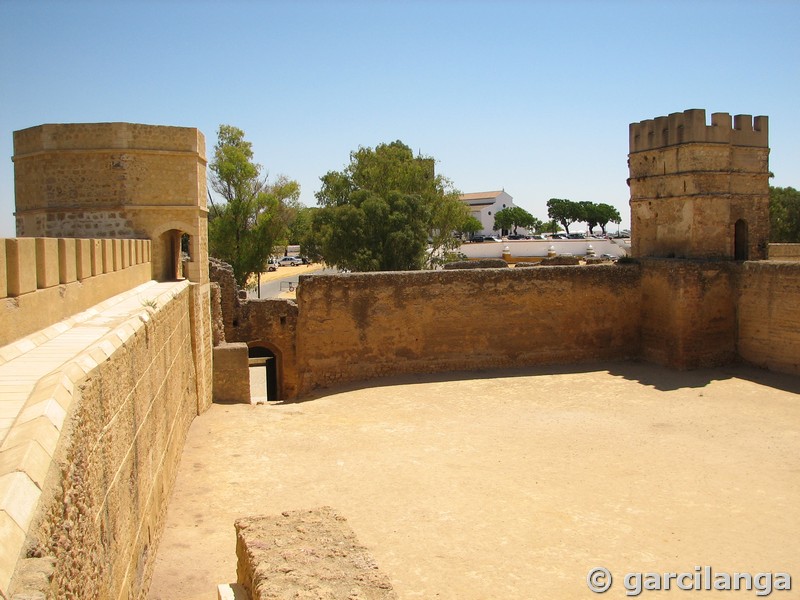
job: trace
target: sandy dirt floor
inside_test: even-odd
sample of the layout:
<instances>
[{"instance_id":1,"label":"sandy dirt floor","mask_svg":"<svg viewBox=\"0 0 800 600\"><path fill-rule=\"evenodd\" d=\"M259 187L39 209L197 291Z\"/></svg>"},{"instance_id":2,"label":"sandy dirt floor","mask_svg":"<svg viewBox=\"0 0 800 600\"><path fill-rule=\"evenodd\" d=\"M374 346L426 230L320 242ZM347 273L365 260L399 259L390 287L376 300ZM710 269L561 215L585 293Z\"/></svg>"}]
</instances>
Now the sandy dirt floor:
<instances>
[{"instance_id":1,"label":"sandy dirt floor","mask_svg":"<svg viewBox=\"0 0 800 600\"><path fill-rule=\"evenodd\" d=\"M264 405L216 405L193 421L168 513L149 597L153 599L213 600L217 584L236 581L235 518L329 505L342 514L403 599L574 599L599 597L588 590L586 576L593 567L606 567L613 576L613 587L601 598L625 598L624 574L634 572L695 572L695 566L710 566L714 572L787 572L794 576L792 592L773 592L772 598L796 598L800 577L800 379L743 368L678 372L638 363L620 363L562 370L549 368L439 376L415 376L374 382L360 389L333 390L301 403ZM640 597L755 597L755 592L645 591Z\"/></svg>"}]
</instances>

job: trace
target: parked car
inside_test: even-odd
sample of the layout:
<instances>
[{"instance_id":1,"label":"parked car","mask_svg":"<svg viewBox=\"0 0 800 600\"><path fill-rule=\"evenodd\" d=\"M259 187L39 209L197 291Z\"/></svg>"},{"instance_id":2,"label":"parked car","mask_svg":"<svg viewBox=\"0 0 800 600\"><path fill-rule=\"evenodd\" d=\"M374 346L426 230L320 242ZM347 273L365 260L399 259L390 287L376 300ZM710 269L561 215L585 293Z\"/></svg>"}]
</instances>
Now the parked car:
<instances>
[{"instance_id":1,"label":"parked car","mask_svg":"<svg viewBox=\"0 0 800 600\"><path fill-rule=\"evenodd\" d=\"M528 239L528 236L527 236L520 234L511 234L507 236L508 241L509 240L521 240Z\"/></svg>"},{"instance_id":2,"label":"parked car","mask_svg":"<svg viewBox=\"0 0 800 600\"><path fill-rule=\"evenodd\" d=\"M278 266L280 266L276 258L270 258L267 265L267 271L271 272L276 271Z\"/></svg>"},{"instance_id":3,"label":"parked car","mask_svg":"<svg viewBox=\"0 0 800 600\"><path fill-rule=\"evenodd\" d=\"M289 256L285 256L278 260L278 264L281 266L295 266L303 264L301 259L295 257Z\"/></svg>"},{"instance_id":4,"label":"parked car","mask_svg":"<svg viewBox=\"0 0 800 600\"><path fill-rule=\"evenodd\" d=\"M484 236L474 236L469 240L472 242L478 243L479 242L484 242Z\"/></svg>"},{"instance_id":5,"label":"parked car","mask_svg":"<svg viewBox=\"0 0 800 600\"><path fill-rule=\"evenodd\" d=\"M491 235L487 235L489 236L484 236L484 241L491 242L500 242L502 241L500 237L499 236Z\"/></svg>"}]
</instances>

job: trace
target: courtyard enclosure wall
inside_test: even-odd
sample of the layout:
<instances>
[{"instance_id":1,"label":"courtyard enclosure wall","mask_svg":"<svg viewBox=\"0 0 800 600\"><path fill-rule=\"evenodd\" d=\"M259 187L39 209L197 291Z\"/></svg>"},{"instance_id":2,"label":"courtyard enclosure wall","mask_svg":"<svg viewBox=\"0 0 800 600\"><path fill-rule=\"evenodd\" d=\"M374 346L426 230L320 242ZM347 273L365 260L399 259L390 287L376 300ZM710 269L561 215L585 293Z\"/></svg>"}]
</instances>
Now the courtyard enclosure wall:
<instances>
[{"instance_id":1,"label":"courtyard enclosure wall","mask_svg":"<svg viewBox=\"0 0 800 600\"><path fill-rule=\"evenodd\" d=\"M749 363L776 371L800 375L800 262L759 261L745 263L741 274L738 304L738 352L742 359Z\"/></svg>"},{"instance_id":2,"label":"courtyard enclosure wall","mask_svg":"<svg viewBox=\"0 0 800 600\"><path fill-rule=\"evenodd\" d=\"M0 239L0 347L30 333L40 330L150 279L151 275L150 255L151 245L149 240L129 239L16 238Z\"/></svg>"},{"instance_id":3,"label":"courtyard enclosure wall","mask_svg":"<svg viewBox=\"0 0 800 600\"><path fill-rule=\"evenodd\" d=\"M297 359L301 395L317 387L402 373L420 373L624 359L639 355L639 269L635 266L598 265L577 268L489 269L396 273L365 273L334 276L301 276L298 292Z\"/></svg>"}]
</instances>

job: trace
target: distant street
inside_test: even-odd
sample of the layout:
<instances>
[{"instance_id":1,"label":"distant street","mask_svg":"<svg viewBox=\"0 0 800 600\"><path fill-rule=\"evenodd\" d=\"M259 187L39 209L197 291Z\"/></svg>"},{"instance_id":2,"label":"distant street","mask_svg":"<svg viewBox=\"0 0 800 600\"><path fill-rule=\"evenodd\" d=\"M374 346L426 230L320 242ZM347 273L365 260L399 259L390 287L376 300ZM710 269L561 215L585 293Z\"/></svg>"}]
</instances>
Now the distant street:
<instances>
[{"instance_id":1,"label":"distant street","mask_svg":"<svg viewBox=\"0 0 800 600\"><path fill-rule=\"evenodd\" d=\"M260 294L254 289L248 291L248 299L267 298L295 298L295 289L300 275L326 273L335 273L337 269L327 268L321 263L314 264L297 266L284 266L278 267L276 271L262 273L260 279Z\"/></svg>"}]
</instances>

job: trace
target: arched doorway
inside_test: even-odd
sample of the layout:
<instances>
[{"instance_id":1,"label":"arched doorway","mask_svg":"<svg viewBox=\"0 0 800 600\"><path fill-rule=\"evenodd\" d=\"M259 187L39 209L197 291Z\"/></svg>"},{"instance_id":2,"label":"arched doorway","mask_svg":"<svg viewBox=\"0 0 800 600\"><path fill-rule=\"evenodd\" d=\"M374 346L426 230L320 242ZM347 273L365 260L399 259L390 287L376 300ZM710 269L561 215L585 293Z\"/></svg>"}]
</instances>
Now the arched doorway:
<instances>
[{"instance_id":1,"label":"arched doorway","mask_svg":"<svg viewBox=\"0 0 800 600\"><path fill-rule=\"evenodd\" d=\"M275 353L268 349L262 346L253 346L248 349L250 381L251 391L251 402L257 402L260 398L269 401L278 400L277 361Z\"/></svg>"},{"instance_id":2,"label":"arched doorway","mask_svg":"<svg viewBox=\"0 0 800 600\"><path fill-rule=\"evenodd\" d=\"M735 260L743 261L749 259L748 238L748 226L746 220L740 219L735 222L734 243L734 256Z\"/></svg>"}]
</instances>

